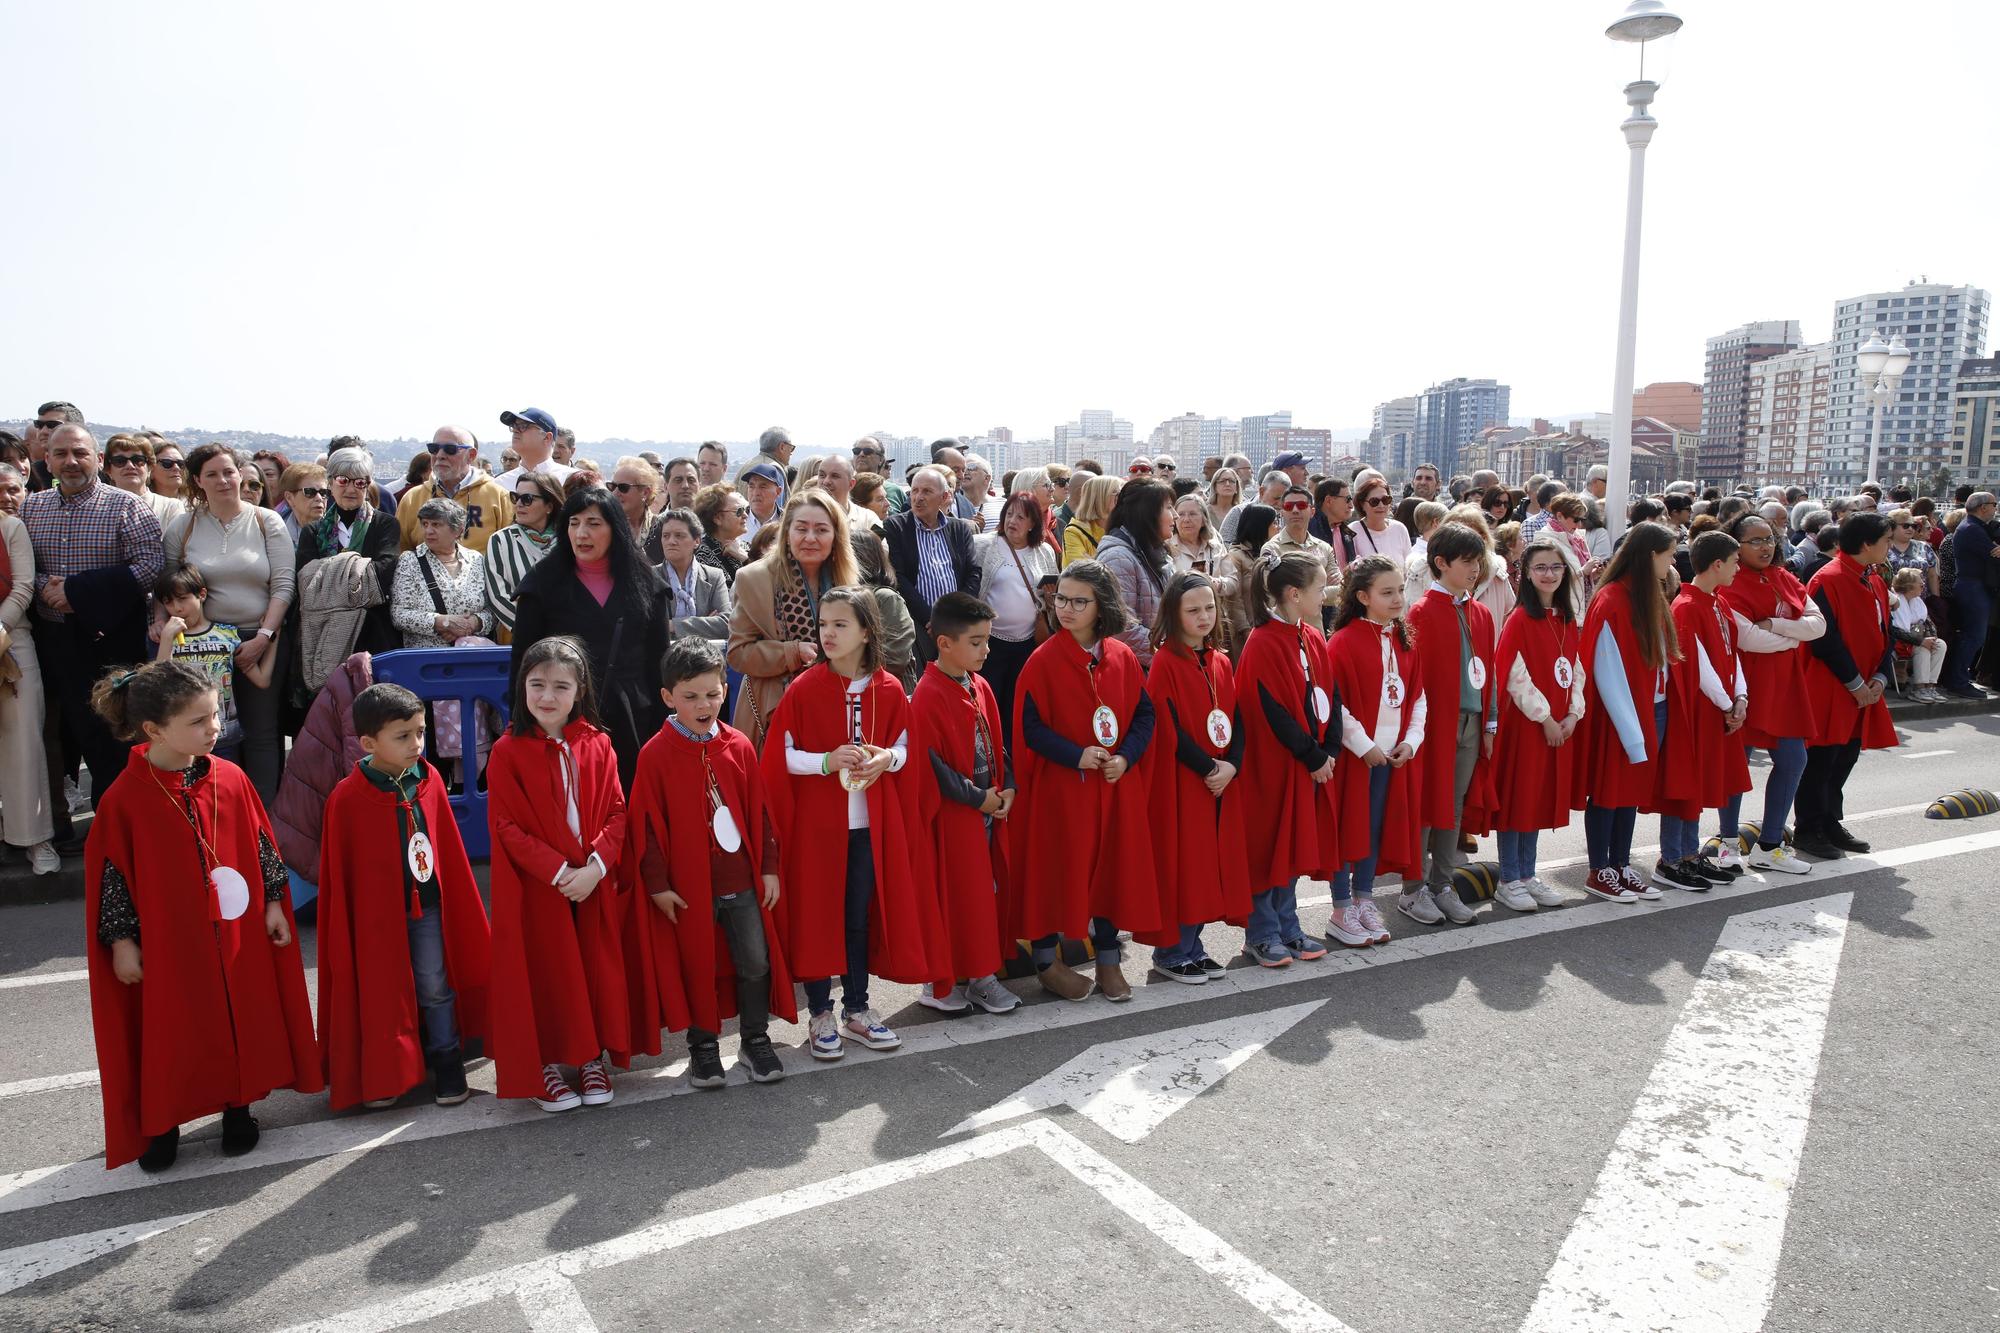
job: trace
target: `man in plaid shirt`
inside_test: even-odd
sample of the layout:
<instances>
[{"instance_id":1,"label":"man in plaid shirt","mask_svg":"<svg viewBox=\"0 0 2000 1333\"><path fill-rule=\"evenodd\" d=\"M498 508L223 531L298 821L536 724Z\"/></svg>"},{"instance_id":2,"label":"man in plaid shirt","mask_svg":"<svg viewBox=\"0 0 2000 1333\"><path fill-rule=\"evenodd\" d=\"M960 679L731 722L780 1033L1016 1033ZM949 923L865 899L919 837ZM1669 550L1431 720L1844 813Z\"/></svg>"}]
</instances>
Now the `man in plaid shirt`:
<instances>
[{"instance_id":1,"label":"man in plaid shirt","mask_svg":"<svg viewBox=\"0 0 2000 1333\"><path fill-rule=\"evenodd\" d=\"M95 437L82 425L65 424L50 434L46 452L55 487L26 497L19 512L34 548L36 637L46 675L57 698L45 736L66 726L92 776L93 800L99 800L125 766L126 748L113 738L89 706L89 690L106 669L144 661L148 594L161 572L164 556L160 523L142 499L99 481L100 457Z\"/></svg>"}]
</instances>

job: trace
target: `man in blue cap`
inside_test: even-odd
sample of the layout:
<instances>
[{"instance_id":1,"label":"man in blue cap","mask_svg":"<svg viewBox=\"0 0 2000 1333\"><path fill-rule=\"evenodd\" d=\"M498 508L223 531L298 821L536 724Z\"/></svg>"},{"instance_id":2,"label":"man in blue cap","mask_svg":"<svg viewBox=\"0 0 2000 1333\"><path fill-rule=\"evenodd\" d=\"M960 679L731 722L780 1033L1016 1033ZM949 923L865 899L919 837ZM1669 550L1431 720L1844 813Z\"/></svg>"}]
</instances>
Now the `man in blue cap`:
<instances>
[{"instance_id":1,"label":"man in blue cap","mask_svg":"<svg viewBox=\"0 0 2000 1333\"><path fill-rule=\"evenodd\" d=\"M553 459L558 427L549 413L531 406L518 412L506 411L500 414L500 420L512 433L511 445L522 463L495 479L504 494L512 495L514 484L527 472L537 472L551 477L561 486L576 470Z\"/></svg>"},{"instance_id":2,"label":"man in blue cap","mask_svg":"<svg viewBox=\"0 0 2000 1333\"><path fill-rule=\"evenodd\" d=\"M784 472L771 459L760 456L740 473L737 486L749 503L744 538L746 544L766 524L777 521L785 497L786 481Z\"/></svg>"}]
</instances>

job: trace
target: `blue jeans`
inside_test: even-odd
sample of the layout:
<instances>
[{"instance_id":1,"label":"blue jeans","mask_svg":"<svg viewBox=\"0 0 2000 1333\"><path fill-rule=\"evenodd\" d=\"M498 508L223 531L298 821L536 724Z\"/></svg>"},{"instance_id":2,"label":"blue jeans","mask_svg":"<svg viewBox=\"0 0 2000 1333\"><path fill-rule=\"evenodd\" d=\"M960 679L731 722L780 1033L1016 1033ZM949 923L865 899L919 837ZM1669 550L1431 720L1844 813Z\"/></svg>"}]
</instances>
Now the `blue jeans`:
<instances>
[{"instance_id":1,"label":"blue jeans","mask_svg":"<svg viewBox=\"0 0 2000 1333\"><path fill-rule=\"evenodd\" d=\"M1394 770L1386 764L1369 770L1370 824L1369 855L1336 873L1329 884L1335 904L1350 902L1357 891L1368 897L1373 896L1388 786ZM1354 762L1351 754L1345 762Z\"/></svg>"},{"instance_id":2,"label":"blue jeans","mask_svg":"<svg viewBox=\"0 0 2000 1333\"><path fill-rule=\"evenodd\" d=\"M1961 691L1971 689L1970 669L1985 645L1992 611L1991 597L1985 588L1976 582L1981 572L1961 570L1952 601L1953 627L1943 674L1943 688Z\"/></svg>"},{"instance_id":3,"label":"blue jeans","mask_svg":"<svg viewBox=\"0 0 2000 1333\"><path fill-rule=\"evenodd\" d=\"M1763 819L1758 845L1768 850L1780 845L1806 763L1807 748L1803 738L1785 737L1767 752L1772 762L1772 769L1766 784ZM1739 818L1743 795L1739 793L1729 799L1720 812L1720 834L1725 841L1740 836Z\"/></svg>"},{"instance_id":4,"label":"blue jeans","mask_svg":"<svg viewBox=\"0 0 2000 1333\"><path fill-rule=\"evenodd\" d=\"M1305 934L1297 912L1297 882L1295 878L1292 882L1253 894L1251 910L1246 927L1246 943L1252 946L1298 939Z\"/></svg>"},{"instance_id":5,"label":"blue jeans","mask_svg":"<svg viewBox=\"0 0 2000 1333\"><path fill-rule=\"evenodd\" d=\"M1122 947L1117 926L1109 918L1093 917L1090 922L1091 940L1095 957L1098 962L1116 965L1122 961ZM1050 966L1058 957L1060 934L1050 934L1030 942L1033 965L1040 969Z\"/></svg>"},{"instance_id":6,"label":"blue jeans","mask_svg":"<svg viewBox=\"0 0 2000 1333\"><path fill-rule=\"evenodd\" d=\"M450 1053L459 1047L459 1035L455 1019L455 999L446 970L441 910L432 909L406 923L412 971L423 1034L423 1045L427 1054Z\"/></svg>"},{"instance_id":7,"label":"blue jeans","mask_svg":"<svg viewBox=\"0 0 2000 1333\"><path fill-rule=\"evenodd\" d=\"M1537 830L1522 832L1499 830L1498 835L1500 877L1503 882L1513 882L1532 878L1535 872L1539 834Z\"/></svg>"},{"instance_id":8,"label":"blue jeans","mask_svg":"<svg viewBox=\"0 0 2000 1333\"><path fill-rule=\"evenodd\" d=\"M1584 820L1590 868L1594 871L1605 868L1628 868L1637 812L1636 806L1611 808L1592 803L1586 806ZM1665 700L1655 704L1651 734L1647 738L1647 754L1657 761L1665 740L1667 713ZM1638 716L1642 727L1647 719L1643 710Z\"/></svg>"},{"instance_id":9,"label":"blue jeans","mask_svg":"<svg viewBox=\"0 0 2000 1333\"><path fill-rule=\"evenodd\" d=\"M844 926L847 970L841 979L843 1012L852 1013L868 1008L870 910L875 890L875 875L869 829L849 829L844 904ZM832 1012L832 979L826 978L805 981L804 986L811 1014Z\"/></svg>"},{"instance_id":10,"label":"blue jeans","mask_svg":"<svg viewBox=\"0 0 2000 1333\"><path fill-rule=\"evenodd\" d=\"M1699 819L1685 819L1663 814L1661 818L1661 860L1671 864L1689 859L1699 854Z\"/></svg>"},{"instance_id":11,"label":"blue jeans","mask_svg":"<svg viewBox=\"0 0 2000 1333\"><path fill-rule=\"evenodd\" d=\"M1175 967L1191 962L1197 962L1208 957L1202 943L1200 925L1182 925L1179 929L1179 941L1173 946L1153 949L1153 965L1163 968Z\"/></svg>"}]
</instances>

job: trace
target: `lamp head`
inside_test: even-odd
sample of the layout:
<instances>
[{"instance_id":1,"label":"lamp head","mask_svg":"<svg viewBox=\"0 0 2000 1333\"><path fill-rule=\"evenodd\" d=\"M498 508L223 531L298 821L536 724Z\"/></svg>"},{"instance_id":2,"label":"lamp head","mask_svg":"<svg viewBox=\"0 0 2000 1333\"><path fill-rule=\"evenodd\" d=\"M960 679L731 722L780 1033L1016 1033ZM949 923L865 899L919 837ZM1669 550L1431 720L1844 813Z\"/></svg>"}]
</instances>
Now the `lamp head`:
<instances>
[{"instance_id":1,"label":"lamp head","mask_svg":"<svg viewBox=\"0 0 2000 1333\"><path fill-rule=\"evenodd\" d=\"M1863 377L1872 381L1883 373L1891 355L1891 348L1878 331L1856 351L1856 368Z\"/></svg>"},{"instance_id":2,"label":"lamp head","mask_svg":"<svg viewBox=\"0 0 2000 1333\"><path fill-rule=\"evenodd\" d=\"M1912 358L1911 350L1897 338L1890 345L1882 374L1891 379L1899 378L1907 369Z\"/></svg>"},{"instance_id":3,"label":"lamp head","mask_svg":"<svg viewBox=\"0 0 2000 1333\"><path fill-rule=\"evenodd\" d=\"M1606 28L1606 35L1614 40L1641 43L1672 35L1682 27L1683 21L1681 17L1666 9L1662 0L1630 0L1618 18Z\"/></svg>"}]
</instances>

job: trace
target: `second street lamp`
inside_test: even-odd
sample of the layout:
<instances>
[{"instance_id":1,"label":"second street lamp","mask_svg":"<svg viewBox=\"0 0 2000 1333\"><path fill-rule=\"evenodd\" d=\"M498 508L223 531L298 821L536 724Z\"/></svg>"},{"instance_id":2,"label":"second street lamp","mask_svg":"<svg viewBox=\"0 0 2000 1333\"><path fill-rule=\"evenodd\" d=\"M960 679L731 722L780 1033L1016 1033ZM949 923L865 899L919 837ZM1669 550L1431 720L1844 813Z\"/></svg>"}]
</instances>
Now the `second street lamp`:
<instances>
[{"instance_id":1,"label":"second street lamp","mask_svg":"<svg viewBox=\"0 0 2000 1333\"><path fill-rule=\"evenodd\" d=\"M1907 369L1911 359L1911 350L1897 339L1886 342L1879 330L1856 352L1856 367L1865 392L1869 394L1873 404L1867 471L1867 481L1880 483L1879 466L1883 419L1887 402L1895 393L1901 376Z\"/></svg>"}]
</instances>

